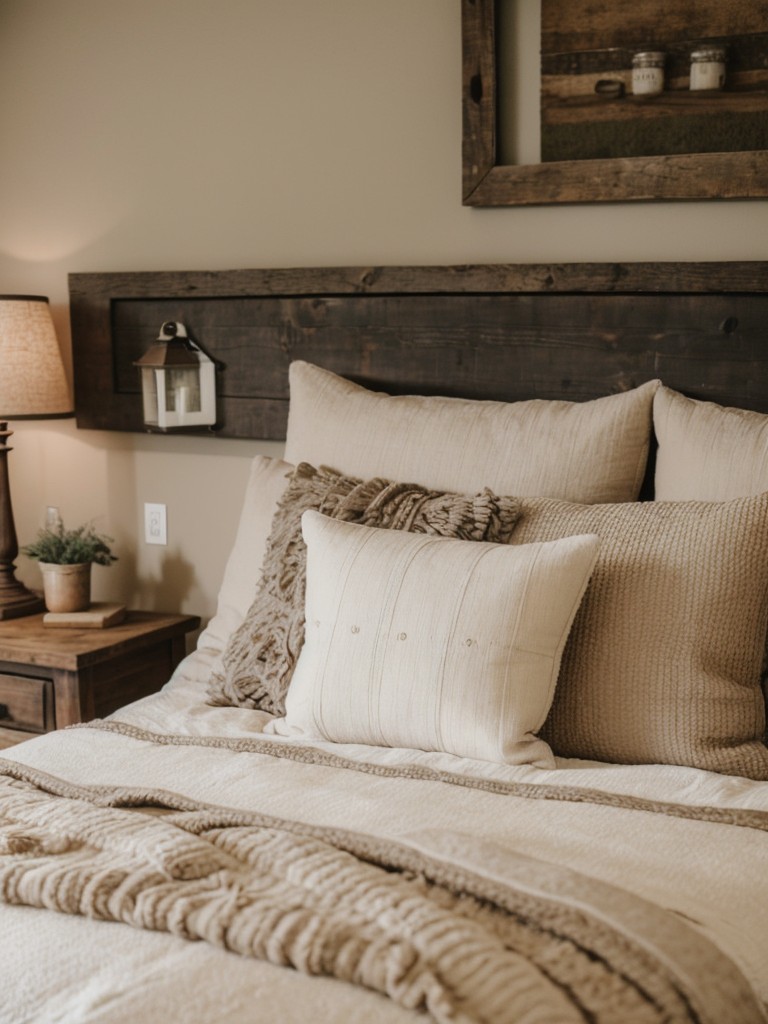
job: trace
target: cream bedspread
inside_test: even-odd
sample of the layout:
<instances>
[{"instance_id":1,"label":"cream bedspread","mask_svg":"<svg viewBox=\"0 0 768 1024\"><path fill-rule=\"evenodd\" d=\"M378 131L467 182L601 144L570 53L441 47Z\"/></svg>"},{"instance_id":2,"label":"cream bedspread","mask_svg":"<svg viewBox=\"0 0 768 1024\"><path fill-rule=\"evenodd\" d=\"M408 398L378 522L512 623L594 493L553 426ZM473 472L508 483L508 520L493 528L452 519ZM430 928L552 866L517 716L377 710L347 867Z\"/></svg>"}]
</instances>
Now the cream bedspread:
<instances>
[{"instance_id":1,"label":"cream bedspread","mask_svg":"<svg viewBox=\"0 0 768 1024\"><path fill-rule=\"evenodd\" d=\"M83 853L67 846L69 802L92 822L96 861L141 872L159 849L178 852L179 830L199 860L190 877L175 879L183 888L224 868L210 854L232 856L233 842L248 864L258 855L273 874L262 899L279 889L297 837L321 864L323 877L367 878L382 865L399 866L398 882L409 888L413 871L433 879L440 913L455 912L451 890L475 890L482 908L506 904L551 915L555 893L564 900L554 920L566 935L573 922L590 922L586 943L601 943L608 960L620 946L633 951L628 974L653 961L667 980L653 996L669 1013L647 1018L647 1004L606 1020L698 1019L737 1024L766 1019L759 1005L768 995L768 785L678 768L610 766L568 761L552 772L472 762L445 755L364 747L306 746L263 735L264 714L204 707L189 681L177 681L162 693L123 711L110 724L79 727L31 741L9 751L4 776L7 847L33 842L49 867L23 881L6 866L2 884L7 899L24 889L25 902L64 906L44 882L45 871L60 879L51 864ZM448 1019L457 1004L468 1020L504 1018L479 1006L470 971L463 982L450 966L454 952L403 948L404 925L392 911L392 934L370 933L378 951L367 966L366 989L225 952L222 923L233 908L216 891L210 900L152 918L156 932L19 906L0 906L0 952L4 969L1 1024L149 1021L399 1021L419 1019L428 1007L434 1019ZM519 999L537 1021L583 1019L562 997L569 985L559 978L546 1001L541 993L552 985L495 948L484 953L494 979L511 970ZM347 888L329 883L309 916L317 928L328 917L327 902L342 905ZM462 949L483 948L471 914L462 922ZM171 815L149 816L110 805L147 803L173 808ZM131 917L114 878L111 911L101 917ZM266 959L291 963L283 936ZM510 924L497 917L491 931L508 937ZM350 910L377 924L368 904ZM199 934L215 942L190 942L183 933ZM456 990L434 980L436 975L456 983ZM622 939L604 940L615 926ZM363 852L363 864L347 858ZM420 913L436 912L428 901Z\"/></svg>"}]
</instances>

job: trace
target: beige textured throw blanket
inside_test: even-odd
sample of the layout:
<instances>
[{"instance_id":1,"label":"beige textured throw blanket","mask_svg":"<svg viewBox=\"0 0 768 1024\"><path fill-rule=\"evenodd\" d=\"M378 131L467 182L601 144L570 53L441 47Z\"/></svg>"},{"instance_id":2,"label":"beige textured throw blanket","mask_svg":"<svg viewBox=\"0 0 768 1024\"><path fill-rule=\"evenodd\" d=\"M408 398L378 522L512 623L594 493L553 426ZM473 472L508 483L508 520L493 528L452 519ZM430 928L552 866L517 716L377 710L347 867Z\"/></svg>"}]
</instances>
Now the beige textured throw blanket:
<instances>
[{"instance_id":1,"label":"beige textured throw blanket","mask_svg":"<svg viewBox=\"0 0 768 1024\"><path fill-rule=\"evenodd\" d=\"M612 1022L690 1021L749 1024L765 1017L739 970L706 939L679 918L636 897L560 866L540 862L480 840L427 829L400 842L244 811L205 806L169 798L160 814L109 806L134 802L138 795L120 787L94 789L54 779L34 768L5 764L0 779L0 897L3 901L113 921L198 940L310 974L325 974L382 992L404 1007L427 1012L439 1022Z\"/></svg>"}]
</instances>

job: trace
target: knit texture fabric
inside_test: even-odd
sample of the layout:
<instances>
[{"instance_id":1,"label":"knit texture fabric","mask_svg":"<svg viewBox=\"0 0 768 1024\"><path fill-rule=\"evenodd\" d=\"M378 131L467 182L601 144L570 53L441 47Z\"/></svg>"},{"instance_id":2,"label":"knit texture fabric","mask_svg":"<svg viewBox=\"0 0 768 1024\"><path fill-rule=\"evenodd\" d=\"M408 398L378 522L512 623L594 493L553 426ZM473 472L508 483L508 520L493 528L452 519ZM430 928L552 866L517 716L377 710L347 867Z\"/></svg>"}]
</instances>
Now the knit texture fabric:
<instances>
[{"instance_id":1,"label":"knit texture fabric","mask_svg":"<svg viewBox=\"0 0 768 1024\"><path fill-rule=\"evenodd\" d=\"M589 532L600 536L600 550L591 581L577 614L562 659L558 688L542 734L557 755L624 763L677 764L756 779L768 779L768 750L763 742L765 716L760 676L768 619L768 494L726 502L661 502L584 506L548 499L526 499L512 542L523 544Z\"/></svg>"},{"instance_id":2,"label":"knit texture fabric","mask_svg":"<svg viewBox=\"0 0 768 1024\"><path fill-rule=\"evenodd\" d=\"M4 777L0 781L0 901L115 922L198 941L312 975L324 975L368 988L441 1024L540 1024L544 1021L577 1024L585 1020L714 1024L729 1021L756 1024L764 1018L748 986L729 959L677 915L564 867L509 852L502 857L493 842L481 847L488 874L462 864L467 838L447 835L438 858L390 839L214 807L155 815L89 803L81 789L57 796Z\"/></svg>"},{"instance_id":3,"label":"knit texture fabric","mask_svg":"<svg viewBox=\"0 0 768 1024\"><path fill-rule=\"evenodd\" d=\"M472 496L433 491L411 484L395 483L378 478L365 481L344 475L325 467L317 468L301 462L294 470L274 517L257 594L242 624L231 636L224 651L221 670L213 675L208 694L210 704L261 709L281 716L285 711L284 698L304 640L304 608L306 577L306 547L301 535L301 515L311 509L338 520L370 526L475 541L508 542L518 518L521 504L514 498L498 497L488 490Z\"/></svg>"}]
</instances>

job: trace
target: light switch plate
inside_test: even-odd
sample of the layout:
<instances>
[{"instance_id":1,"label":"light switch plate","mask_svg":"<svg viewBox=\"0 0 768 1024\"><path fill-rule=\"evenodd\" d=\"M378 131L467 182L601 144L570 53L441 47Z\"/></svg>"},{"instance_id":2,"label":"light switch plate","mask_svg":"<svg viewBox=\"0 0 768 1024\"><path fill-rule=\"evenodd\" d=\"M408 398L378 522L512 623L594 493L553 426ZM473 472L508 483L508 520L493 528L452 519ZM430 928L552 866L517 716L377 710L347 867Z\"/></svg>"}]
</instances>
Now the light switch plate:
<instances>
[{"instance_id":1,"label":"light switch plate","mask_svg":"<svg viewBox=\"0 0 768 1024\"><path fill-rule=\"evenodd\" d=\"M145 542L149 544L167 545L167 524L166 505L157 503L144 503Z\"/></svg>"}]
</instances>

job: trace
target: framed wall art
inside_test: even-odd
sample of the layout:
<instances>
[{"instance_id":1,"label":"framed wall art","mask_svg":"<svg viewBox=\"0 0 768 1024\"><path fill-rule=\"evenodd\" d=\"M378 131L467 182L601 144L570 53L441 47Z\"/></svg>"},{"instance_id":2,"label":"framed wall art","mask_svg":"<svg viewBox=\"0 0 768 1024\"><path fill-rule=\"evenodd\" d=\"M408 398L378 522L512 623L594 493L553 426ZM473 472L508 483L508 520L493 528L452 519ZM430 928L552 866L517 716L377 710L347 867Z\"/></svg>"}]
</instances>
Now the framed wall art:
<instances>
[{"instance_id":1,"label":"framed wall art","mask_svg":"<svg viewBox=\"0 0 768 1024\"><path fill-rule=\"evenodd\" d=\"M596 0L541 0L540 77L541 153L539 163L503 163L499 135L501 118L499 86L510 47L499 31L507 5L531 0L462 0L463 90L463 202L470 207L595 202L763 198L768 196L768 30L764 3L748 0L680 0L674 5L661 0L607 3Z\"/></svg>"}]
</instances>

